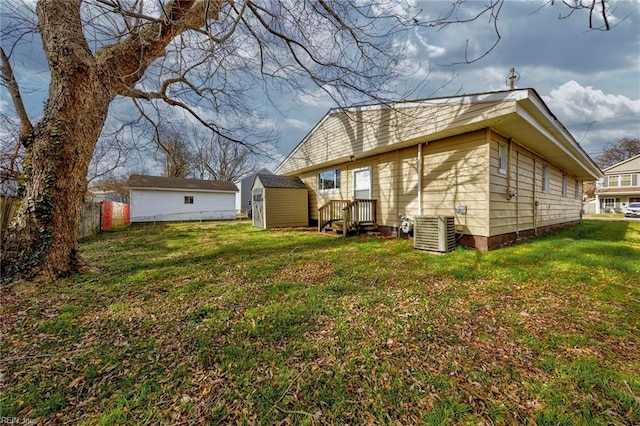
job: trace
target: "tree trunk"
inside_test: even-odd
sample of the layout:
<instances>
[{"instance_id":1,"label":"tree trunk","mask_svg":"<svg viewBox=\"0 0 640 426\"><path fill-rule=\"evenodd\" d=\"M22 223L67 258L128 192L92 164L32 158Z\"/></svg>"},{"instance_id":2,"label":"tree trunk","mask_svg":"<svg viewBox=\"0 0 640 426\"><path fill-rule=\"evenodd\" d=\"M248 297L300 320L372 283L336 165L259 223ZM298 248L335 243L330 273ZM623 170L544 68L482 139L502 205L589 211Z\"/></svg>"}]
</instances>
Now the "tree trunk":
<instances>
[{"instance_id":1,"label":"tree trunk","mask_svg":"<svg viewBox=\"0 0 640 426\"><path fill-rule=\"evenodd\" d=\"M77 269L79 262L77 239L81 207L86 191L86 175L95 145L107 116L109 104L115 95L110 92L84 40L79 18L80 1L62 2L52 1L39 3L38 11L44 44L51 70L49 98L43 117L33 131L22 140L26 150L25 181L22 201L16 216L3 241L1 249L2 281L29 280L50 280ZM52 24L51 19L59 20Z\"/></svg>"},{"instance_id":2,"label":"tree trunk","mask_svg":"<svg viewBox=\"0 0 640 426\"><path fill-rule=\"evenodd\" d=\"M26 181L23 200L18 210L17 215L2 245L2 269L3 280L30 279L53 279L68 271L75 271L78 265L77 241L80 213L86 190L86 174L98 136L105 121L110 100L87 74L83 73L67 80L64 89L52 81L51 88L52 96L44 117L29 137L27 150Z\"/></svg>"},{"instance_id":3,"label":"tree trunk","mask_svg":"<svg viewBox=\"0 0 640 426\"><path fill-rule=\"evenodd\" d=\"M109 105L116 95L132 88L152 62L164 53L164 49L174 37L191 27L200 28L207 19L216 19L223 0L210 1L172 0L166 5L167 19L151 22L134 31L123 41L100 48L94 57L84 36L80 8L83 0L38 0L36 12L51 76L48 102L42 119L23 140L26 150L26 155L24 196L16 216L0 247L1 281L6 282L21 280L48 281L77 270L80 263L77 240L81 207L86 191L86 176L95 145L106 119Z\"/></svg>"}]
</instances>

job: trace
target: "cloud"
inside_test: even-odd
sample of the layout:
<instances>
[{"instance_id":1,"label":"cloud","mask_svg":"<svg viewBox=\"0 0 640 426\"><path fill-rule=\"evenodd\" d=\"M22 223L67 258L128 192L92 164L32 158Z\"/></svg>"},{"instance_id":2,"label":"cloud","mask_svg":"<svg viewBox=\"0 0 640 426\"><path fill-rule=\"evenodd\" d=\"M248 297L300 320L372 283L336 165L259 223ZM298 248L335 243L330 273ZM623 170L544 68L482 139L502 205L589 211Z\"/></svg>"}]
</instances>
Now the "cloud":
<instances>
[{"instance_id":1,"label":"cloud","mask_svg":"<svg viewBox=\"0 0 640 426\"><path fill-rule=\"evenodd\" d=\"M543 99L558 118L591 155L597 155L602 152L602 148L616 142L624 137L631 137L640 138L640 127L637 122L640 115L640 99L631 99L625 95L607 94L602 90L589 86L584 87L576 81L571 80L550 91Z\"/></svg>"},{"instance_id":2,"label":"cloud","mask_svg":"<svg viewBox=\"0 0 640 426\"><path fill-rule=\"evenodd\" d=\"M308 130L313 127L315 123L311 123L301 120L299 120L295 118L288 118L284 120L284 121L287 126L293 128Z\"/></svg>"},{"instance_id":3,"label":"cloud","mask_svg":"<svg viewBox=\"0 0 640 426\"><path fill-rule=\"evenodd\" d=\"M319 88L314 91L310 92L303 92L297 93L296 97L304 106L317 107L322 108L326 110L331 108L336 107L336 103L326 91ZM336 92L331 88L326 88L331 92Z\"/></svg>"},{"instance_id":4,"label":"cloud","mask_svg":"<svg viewBox=\"0 0 640 426\"><path fill-rule=\"evenodd\" d=\"M596 89L590 86L584 87L572 80L551 91L548 96L543 97L553 111L562 115L569 123L575 123L589 121L599 121L621 116L626 116L630 114L640 114L640 99L634 100L622 95L605 94L602 90Z\"/></svg>"}]
</instances>

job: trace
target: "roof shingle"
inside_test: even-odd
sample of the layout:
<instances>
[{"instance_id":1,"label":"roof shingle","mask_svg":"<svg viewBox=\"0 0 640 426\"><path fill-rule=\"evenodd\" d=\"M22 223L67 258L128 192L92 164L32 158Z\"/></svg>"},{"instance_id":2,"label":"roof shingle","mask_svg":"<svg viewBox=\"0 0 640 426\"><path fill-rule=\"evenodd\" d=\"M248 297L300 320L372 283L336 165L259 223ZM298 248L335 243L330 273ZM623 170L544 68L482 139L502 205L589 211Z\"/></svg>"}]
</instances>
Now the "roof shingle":
<instances>
[{"instance_id":1,"label":"roof shingle","mask_svg":"<svg viewBox=\"0 0 640 426\"><path fill-rule=\"evenodd\" d=\"M273 174L258 174L255 179L260 179L260 181L265 188L295 188L308 189L306 185L302 181L299 177L289 176L280 176Z\"/></svg>"},{"instance_id":2,"label":"roof shingle","mask_svg":"<svg viewBox=\"0 0 640 426\"><path fill-rule=\"evenodd\" d=\"M237 186L231 181L206 180L190 179L164 177L143 175L131 175L128 181L129 188L150 188L200 190L215 191L225 191L238 192Z\"/></svg>"}]
</instances>

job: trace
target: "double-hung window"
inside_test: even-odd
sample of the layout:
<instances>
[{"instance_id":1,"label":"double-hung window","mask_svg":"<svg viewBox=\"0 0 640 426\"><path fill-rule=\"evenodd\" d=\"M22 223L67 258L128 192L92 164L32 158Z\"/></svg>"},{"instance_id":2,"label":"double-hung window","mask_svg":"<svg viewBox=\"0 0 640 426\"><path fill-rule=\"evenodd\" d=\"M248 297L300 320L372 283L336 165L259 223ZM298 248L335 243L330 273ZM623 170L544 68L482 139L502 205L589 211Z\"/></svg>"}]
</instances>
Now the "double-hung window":
<instances>
[{"instance_id":1,"label":"double-hung window","mask_svg":"<svg viewBox=\"0 0 640 426\"><path fill-rule=\"evenodd\" d=\"M608 176L608 186L610 187L632 186L632 175L630 174L624 174L620 175L612 175Z\"/></svg>"},{"instance_id":2,"label":"double-hung window","mask_svg":"<svg viewBox=\"0 0 640 426\"><path fill-rule=\"evenodd\" d=\"M548 193L549 191L550 168L549 165L544 164L542 168L542 192L544 193Z\"/></svg>"},{"instance_id":3,"label":"double-hung window","mask_svg":"<svg viewBox=\"0 0 640 426\"><path fill-rule=\"evenodd\" d=\"M605 210L609 210L610 209L615 208L616 203L616 199L614 198L604 198L603 201L603 207Z\"/></svg>"},{"instance_id":4,"label":"double-hung window","mask_svg":"<svg viewBox=\"0 0 640 426\"><path fill-rule=\"evenodd\" d=\"M318 182L317 189L320 191L335 190L341 188L340 169L335 169L331 170L327 170L318 174L317 184Z\"/></svg>"},{"instance_id":5,"label":"double-hung window","mask_svg":"<svg viewBox=\"0 0 640 426\"><path fill-rule=\"evenodd\" d=\"M499 173L503 174L507 174L508 160L509 151L508 149L508 145L504 143L500 143L499 146Z\"/></svg>"}]
</instances>

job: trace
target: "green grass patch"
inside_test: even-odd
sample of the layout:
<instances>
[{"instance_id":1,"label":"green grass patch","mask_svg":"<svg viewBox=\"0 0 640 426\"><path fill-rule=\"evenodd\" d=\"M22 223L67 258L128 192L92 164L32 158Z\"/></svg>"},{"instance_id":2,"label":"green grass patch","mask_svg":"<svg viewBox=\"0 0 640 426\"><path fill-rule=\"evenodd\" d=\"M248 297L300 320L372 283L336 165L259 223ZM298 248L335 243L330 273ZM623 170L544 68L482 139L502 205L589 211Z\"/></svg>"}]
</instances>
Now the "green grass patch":
<instances>
[{"instance_id":1,"label":"green grass patch","mask_svg":"<svg viewBox=\"0 0 640 426\"><path fill-rule=\"evenodd\" d=\"M22 296L2 287L3 342L0 346L4 379L0 410L3 417L27 419L37 423L114 424L340 424L541 424L640 424L640 261L640 224L636 221L588 221L584 224L488 253L460 248L443 256L412 249L411 240L335 237L312 232L258 230L246 222L182 223L127 227L99 235L81 243L82 255L99 271L35 287Z\"/></svg>"}]
</instances>

